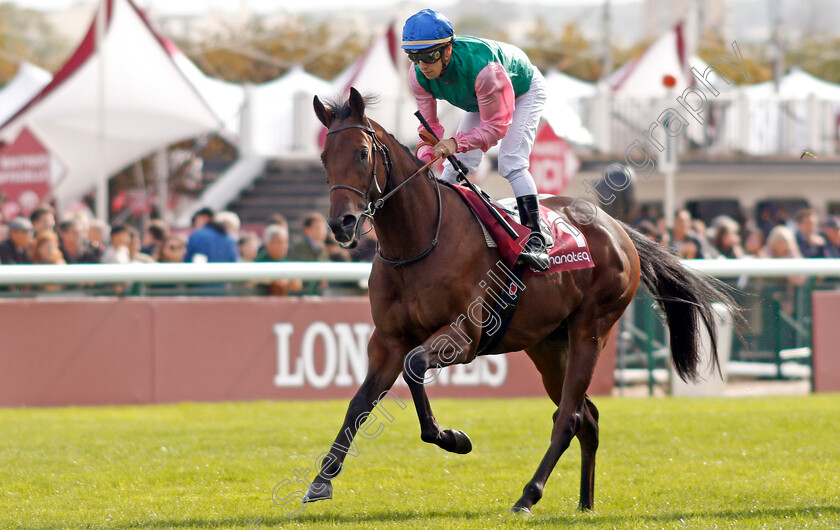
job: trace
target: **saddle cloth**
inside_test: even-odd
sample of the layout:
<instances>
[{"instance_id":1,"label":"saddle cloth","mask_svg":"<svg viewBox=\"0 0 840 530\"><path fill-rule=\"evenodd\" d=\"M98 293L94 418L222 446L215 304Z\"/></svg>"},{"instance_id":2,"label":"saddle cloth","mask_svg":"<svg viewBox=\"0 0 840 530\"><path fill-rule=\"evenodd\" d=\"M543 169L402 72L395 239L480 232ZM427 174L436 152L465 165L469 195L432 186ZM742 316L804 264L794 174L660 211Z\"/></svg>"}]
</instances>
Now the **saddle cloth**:
<instances>
[{"instance_id":1,"label":"saddle cloth","mask_svg":"<svg viewBox=\"0 0 840 530\"><path fill-rule=\"evenodd\" d=\"M488 210L481 198L470 189L459 185L452 186L474 213L485 231L485 238L489 245L491 239L499 250L505 265L512 269L529 237L530 230L519 223L519 217L514 198L505 199L493 205L520 236L515 242ZM582 269L594 267L587 241L582 233L572 224L554 211L540 205L541 222L544 226L543 234L548 233L554 240L548 251L551 264L547 271L534 271L528 267L526 274L548 273ZM489 232L490 238L486 238Z\"/></svg>"}]
</instances>

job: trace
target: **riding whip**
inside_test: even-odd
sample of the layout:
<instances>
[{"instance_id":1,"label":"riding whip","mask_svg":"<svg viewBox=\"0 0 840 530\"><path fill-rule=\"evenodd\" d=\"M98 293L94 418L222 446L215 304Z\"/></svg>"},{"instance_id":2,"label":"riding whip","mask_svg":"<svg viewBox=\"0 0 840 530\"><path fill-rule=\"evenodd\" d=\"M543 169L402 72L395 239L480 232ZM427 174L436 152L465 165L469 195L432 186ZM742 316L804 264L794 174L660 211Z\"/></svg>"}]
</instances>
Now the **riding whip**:
<instances>
[{"instance_id":1,"label":"riding whip","mask_svg":"<svg viewBox=\"0 0 840 530\"><path fill-rule=\"evenodd\" d=\"M467 178L467 173L466 168L453 154L446 158L459 173L459 181L463 182L474 192L479 196L495 219L499 222L512 239L517 240L520 236L510 225L496 208L492 206L484 193ZM419 110L414 113L423 126L435 139L439 141L439 139Z\"/></svg>"}]
</instances>

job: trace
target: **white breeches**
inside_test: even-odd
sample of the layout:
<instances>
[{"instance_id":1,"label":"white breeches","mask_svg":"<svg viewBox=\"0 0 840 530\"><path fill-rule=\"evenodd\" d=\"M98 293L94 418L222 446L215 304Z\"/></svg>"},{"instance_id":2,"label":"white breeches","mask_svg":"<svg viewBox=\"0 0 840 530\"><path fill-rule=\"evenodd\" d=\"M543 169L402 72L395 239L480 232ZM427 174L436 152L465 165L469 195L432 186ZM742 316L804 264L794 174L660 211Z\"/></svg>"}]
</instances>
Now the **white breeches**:
<instances>
[{"instance_id":1,"label":"white breeches","mask_svg":"<svg viewBox=\"0 0 840 530\"><path fill-rule=\"evenodd\" d=\"M500 174L510 182L516 197L538 194L532 175L529 171L529 159L546 99L545 82L541 73L535 69L529 90L524 94L516 98L511 126L500 144L498 159L498 169ZM456 154L456 158L462 162L472 173L479 166L484 154L479 148L471 151ZM458 127L459 132L469 131L480 124L480 116L478 112L465 113ZM446 160L441 179L455 184L457 173Z\"/></svg>"}]
</instances>

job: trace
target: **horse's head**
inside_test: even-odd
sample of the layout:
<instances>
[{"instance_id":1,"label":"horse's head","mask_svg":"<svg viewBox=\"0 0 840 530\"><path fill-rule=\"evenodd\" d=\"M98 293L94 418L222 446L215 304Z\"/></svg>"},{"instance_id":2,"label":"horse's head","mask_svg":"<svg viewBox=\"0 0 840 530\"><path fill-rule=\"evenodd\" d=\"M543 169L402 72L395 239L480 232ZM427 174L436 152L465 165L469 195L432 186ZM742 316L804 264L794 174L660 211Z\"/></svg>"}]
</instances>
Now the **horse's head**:
<instances>
[{"instance_id":1,"label":"horse's head","mask_svg":"<svg viewBox=\"0 0 840 530\"><path fill-rule=\"evenodd\" d=\"M377 137L371 123L364 114L366 100L355 88L351 88L349 99L344 103L329 103L326 107L316 95L313 102L315 112L320 121L328 130L323 153L321 157L330 187L330 206L328 224L338 242L345 248L356 247L363 223L363 214L369 209L369 205L379 197L387 179L387 165L378 178L376 168L388 158L388 151Z\"/></svg>"}]
</instances>

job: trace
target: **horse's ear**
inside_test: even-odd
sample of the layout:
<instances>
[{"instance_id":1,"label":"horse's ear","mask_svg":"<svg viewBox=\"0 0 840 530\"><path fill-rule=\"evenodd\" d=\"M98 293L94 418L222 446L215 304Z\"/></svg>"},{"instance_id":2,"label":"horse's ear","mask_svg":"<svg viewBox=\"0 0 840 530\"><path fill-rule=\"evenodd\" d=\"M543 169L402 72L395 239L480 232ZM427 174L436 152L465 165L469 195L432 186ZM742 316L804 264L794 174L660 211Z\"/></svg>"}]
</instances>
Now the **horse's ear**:
<instances>
[{"instance_id":1,"label":"horse's ear","mask_svg":"<svg viewBox=\"0 0 840 530\"><path fill-rule=\"evenodd\" d=\"M360 118L364 115L365 108L365 104L364 97L353 87L350 88L349 105L351 110L355 114Z\"/></svg>"},{"instance_id":2,"label":"horse's ear","mask_svg":"<svg viewBox=\"0 0 840 530\"><path fill-rule=\"evenodd\" d=\"M329 128L331 123L335 116L332 111L326 109L316 94L313 101L313 105L315 113L319 120L325 127Z\"/></svg>"}]
</instances>

